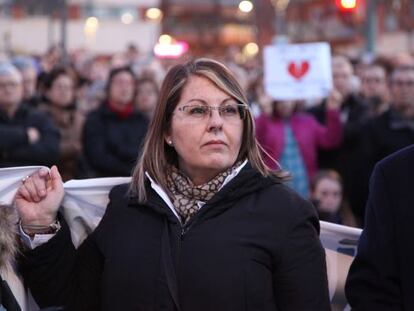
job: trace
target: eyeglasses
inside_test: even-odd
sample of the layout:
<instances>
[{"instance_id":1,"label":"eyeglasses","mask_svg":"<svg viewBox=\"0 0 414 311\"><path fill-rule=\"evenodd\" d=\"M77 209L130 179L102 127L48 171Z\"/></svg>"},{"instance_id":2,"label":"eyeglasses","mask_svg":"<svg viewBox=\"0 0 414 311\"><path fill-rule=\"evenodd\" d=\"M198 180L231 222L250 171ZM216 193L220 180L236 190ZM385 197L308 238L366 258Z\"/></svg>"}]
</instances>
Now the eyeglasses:
<instances>
[{"instance_id":1,"label":"eyeglasses","mask_svg":"<svg viewBox=\"0 0 414 311\"><path fill-rule=\"evenodd\" d=\"M16 82L10 82L12 81L8 82L0 83L0 89L8 89L6 88L12 89L16 88L19 84Z\"/></svg>"},{"instance_id":2,"label":"eyeglasses","mask_svg":"<svg viewBox=\"0 0 414 311\"><path fill-rule=\"evenodd\" d=\"M58 90L64 91L68 90L72 90L74 89L73 84L69 83L70 84L63 84L65 83L59 84L60 83L55 83L54 85L53 83L53 88L54 88Z\"/></svg>"},{"instance_id":3,"label":"eyeglasses","mask_svg":"<svg viewBox=\"0 0 414 311\"><path fill-rule=\"evenodd\" d=\"M386 80L384 78L376 77L369 77L365 78L362 78L363 82L370 84L374 84L375 83L380 84L378 83L382 83Z\"/></svg>"},{"instance_id":4,"label":"eyeglasses","mask_svg":"<svg viewBox=\"0 0 414 311\"><path fill-rule=\"evenodd\" d=\"M212 110L217 110L219 114L224 120L229 121L234 121L240 119L244 119L246 115L246 111L248 108L248 106L243 104L239 104L233 103L235 104L227 104L219 106L213 106L197 104L193 105L188 105L177 108L177 110L181 111L186 119L197 121L195 120L202 120L206 119L211 116Z\"/></svg>"}]
</instances>

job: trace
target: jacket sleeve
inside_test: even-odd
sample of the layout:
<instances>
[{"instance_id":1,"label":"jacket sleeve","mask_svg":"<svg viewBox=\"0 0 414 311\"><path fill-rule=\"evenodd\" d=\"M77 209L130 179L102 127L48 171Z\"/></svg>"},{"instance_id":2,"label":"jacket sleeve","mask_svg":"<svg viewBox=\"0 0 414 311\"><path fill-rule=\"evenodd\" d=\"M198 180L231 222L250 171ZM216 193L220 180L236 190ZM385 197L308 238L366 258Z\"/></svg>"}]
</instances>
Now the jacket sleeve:
<instances>
[{"instance_id":1,"label":"jacket sleeve","mask_svg":"<svg viewBox=\"0 0 414 311\"><path fill-rule=\"evenodd\" d=\"M290 310L294 311L317 310L321 311L330 310L330 306L326 266L325 257L325 253L319 239L319 223L313 208L308 202L302 200L300 204L304 206L300 210L302 214L293 223L282 248L279 261L275 264L276 270L274 274L274 294L278 303L278 310Z\"/></svg>"},{"instance_id":2,"label":"jacket sleeve","mask_svg":"<svg viewBox=\"0 0 414 311\"><path fill-rule=\"evenodd\" d=\"M341 144L342 140L342 125L340 119L340 114L338 110L326 109L326 126L320 125L315 119L316 132L317 138L316 136L318 146L324 149L331 149L337 147Z\"/></svg>"},{"instance_id":3,"label":"jacket sleeve","mask_svg":"<svg viewBox=\"0 0 414 311\"><path fill-rule=\"evenodd\" d=\"M367 205L365 227L359 241L357 256L351 266L346 283L345 292L348 300L353 309L357 311L360 310L402 310L401 300L401 291L398 279L398 265L395 257L397 253L395 246L396 244L394 232L393 208L389 193L389 186L380 164L375 169L370 181L370 193Z\"/></svg>"},{"instance_id":4,"label":"jacket sleeve","mask_svg":"<svg viewBox=\"0 0 414 311\"><path fill-rule=\"evenodd\" d=\"M49 242L37 247L33 250L25 252L21 257L19 261L19 269L26 283L30 289L36 301L40 307L61 306L67 306L69 310L99 310L100 296L100 281L103 263L102 256L94 242L93 234L88 237L80 247L76 251L72 243L69 228L66 223L62 220L62 228Z\"/></svg>"},{"instance_id":5,"label":"jacket sleeve","mask_svg":"<svg viewBox=\"0 0 414 311\"><path fill-rule=\"evenodd\" d=\"M34 144L30 144L27 139L27 134L26 137L26 144L12 147L9 152L9 159L18 162L18 161L29 162L35 165L41 165L50 166L57 163L59 155L59 145L60 137L59 133L47 116L39 112L33 112L30 117L28 124L28 127L35 127L40 133L40 140Z\"/></svg>"},{"instance_id":6,"label":"jacket sleeve","mask_svg":"<svg viewBox=\"0 0 414 311\"><path fill-rule=\"evenodd\" d=\"M19 126L3 125L2 123L0 126L0 149L7 152L12 148L17 146L22 145L28 144L28 140L26 128Z\"/></svg>"},{"instance_id":7,"label":"jacket sleeve","mask_svg":"<svg viewBox=\"0 0 414 311\"><path fill-rule=\"evenodd\" d=\"M105 125L96 113L92 112L87 119L84 127L83 138L83 148L85 156L89 164L96 170L102 172L107 172L113 175L130 175L130 163L127 163L114 154L112 150L107 145L105 134Z\"/></svg>"}]
</instances>

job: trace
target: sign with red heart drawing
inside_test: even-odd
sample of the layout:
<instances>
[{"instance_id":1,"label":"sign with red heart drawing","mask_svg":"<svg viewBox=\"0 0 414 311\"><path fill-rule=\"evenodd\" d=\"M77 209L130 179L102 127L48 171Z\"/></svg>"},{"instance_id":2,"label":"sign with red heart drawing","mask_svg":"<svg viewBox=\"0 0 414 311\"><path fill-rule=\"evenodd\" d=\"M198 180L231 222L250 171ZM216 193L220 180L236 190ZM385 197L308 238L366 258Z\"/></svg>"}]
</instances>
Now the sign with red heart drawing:
<instances>
[{"instance_id":1,"label":"sign with red heart drawing","mask_svg":"<svg viewBox=\"0 0 414 311\"><path fill-rule=\"evenodd\" d=\"M309 70L309 66L310 66L308 61L301 61L297 63L296 63L292 61L291 63L290 61L287 68L290 75L295 79L299 81L300 80L307 74Z\"/></svg>"},{"instance_id":2,"label":"sign with red heart drawing","mask_svg":"<svg viewBox=\"0 0 414 311\"><path fill-rule=\"evenodd\" d=\"M303 44L281 44L264 47L264 84L266 92L276 100L300 100L326 97L332 89L332 80L331 57L330 46L326 43L307 43Z\"/></svg>"}]
</instances>

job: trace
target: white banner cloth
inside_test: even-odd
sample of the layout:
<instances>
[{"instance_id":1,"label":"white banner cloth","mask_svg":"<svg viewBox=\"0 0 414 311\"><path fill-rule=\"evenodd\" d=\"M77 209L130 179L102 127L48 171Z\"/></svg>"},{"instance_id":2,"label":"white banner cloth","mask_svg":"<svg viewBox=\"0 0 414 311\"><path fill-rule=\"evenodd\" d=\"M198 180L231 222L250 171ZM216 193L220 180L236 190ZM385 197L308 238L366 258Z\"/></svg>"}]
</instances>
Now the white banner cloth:
<instances>
[{"instance_id":1,"label":"white banner cloth","mask_svg":"<svg viewBox=\"0 0 414 311\"><path fill-rule=\"evenodd\" d=\"M63 214L71 230L72 238L75 246L79 246L89 233L93 231L99 223L104 213L109 200L108 195L112 187L121 184L130 182L131 177L115 177L113 178L102 178L78 180L70 180L64 184L65 194L62 205L63 210ZM359 237L361 233L361 229L338 225L321 221L320 239L325 249L326 253L330 295L332 304L336 306L336 310L347 310L344 289L345 279L351 262L356 253L356 248ZM21 182L24 177L30 175L41 167L31 166L25 167L6 168L0 169L0 202L3 204L12 204L13 199ZM21 287L20 283L16 288ZM27 308L27 310L35 310L33 309Z\"/></svg>"}]
</instances>

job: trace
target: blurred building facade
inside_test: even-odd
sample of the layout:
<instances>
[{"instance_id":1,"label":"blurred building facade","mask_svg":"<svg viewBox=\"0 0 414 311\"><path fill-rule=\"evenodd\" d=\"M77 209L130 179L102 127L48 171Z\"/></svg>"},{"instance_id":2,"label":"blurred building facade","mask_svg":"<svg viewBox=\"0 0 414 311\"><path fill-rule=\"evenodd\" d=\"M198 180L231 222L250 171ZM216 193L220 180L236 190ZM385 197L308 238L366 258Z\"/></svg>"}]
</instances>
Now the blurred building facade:
<instances>
[{"instance_id":1,"label":"blurred building facade","mask_svg":"<svg viewBox=\"0 0 414 311\"><path fill-rule=\"evenodd\" d=\"M270 43L278 35L285 35L292 42L306 42L325 41L330 42L334 49L354 55L363 53L366 33L365 29L368 9L368 1L375 1L377 5L375 12L377 30L376 39L376 50L379 54L402 53L412 53L414 49L414 0L358 0L358 9L349 15L339 12L335 4L336 0L251 0L252 8L249 12L240 9L241 0L79 0L0 0L0 52L11 50L38 53L44 52L49 46L60 42L62 35L61 15L64 1L67 5L66 41L68 49L80 48L84 47L99 53L114 53L125 47L129 42L135 44L140 50L150 53L161 34L168 34L175 39L188 42L192 55L208 55L221 54L231 46L242 47L254 43L260 48ZM162 16L152 19L147 17L146 12L151 6L160 9ZM284 4L284 10L278 13L275 8L280 3ZM284 23L279 23L282 15Z\"/></svg>"},{"instance_id":2,"label":"blurred building facade","mask_svg":"<svg viewBox=\"0 0 414 311\"><path fill-rule=\"evenodd\" d=\"M160 31L160 20L153 20L146 18L145 13L148 8L159 6L159 0L128 0L124 1L108 0L15 0L0 0L0 52L6 52L10 50L35 54L43 52L53 45L59 44L62 40L62 14L65 14L66 42L67 48L71 50L83 48L100 53L117 53L128 44L132 43L144 52L150 52L158 38Z\"/></svg>"},{"instance_id":3,"label":"blurred building facade","mask_svg":"<svg viewBox=\"0 0 414 311\"><path fill-rule=\"evenodd\" d=\"M346 52L352 55L361 54L364 50L365 46L366 26L369 1L375 1L376 7L374 14L376 19L377 32L376 37L376 49L379 54L402 53L411 53L414 49L413 25L414 21L414 0L357 0L357 9L353 12L344 13L339 11L335 0L253 0L254 9L248 13L241 12L239 8L240 0L162 0L161 5L165 14L162 25L163 32L169 33L173 36L189 42L192 49L196 54L199 50L205 53L223 50L226 46L233 45L242 46L252 41L257 43L259 47L270 44L276 35L284 35L292 42L305 42L326 41L330 43L335 50ZM276 6L282 7L283 12L277 12ZM285 26L277 21L282 16Z\"/></svg>"}]
</instances>

